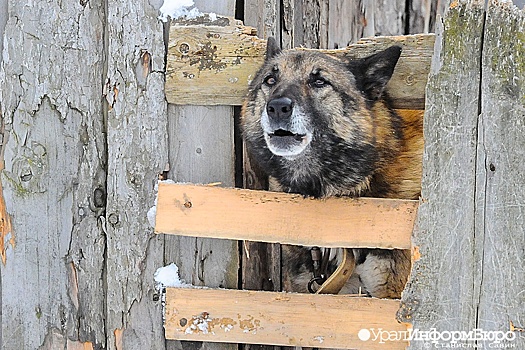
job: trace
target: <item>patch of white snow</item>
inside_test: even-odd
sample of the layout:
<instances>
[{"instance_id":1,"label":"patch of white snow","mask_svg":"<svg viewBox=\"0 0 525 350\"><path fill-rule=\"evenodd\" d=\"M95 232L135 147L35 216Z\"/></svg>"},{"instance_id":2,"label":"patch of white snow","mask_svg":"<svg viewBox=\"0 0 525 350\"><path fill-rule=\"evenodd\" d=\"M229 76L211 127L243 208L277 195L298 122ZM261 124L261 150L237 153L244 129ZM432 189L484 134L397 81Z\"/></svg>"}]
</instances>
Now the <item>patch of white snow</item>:
<instances>
[{"instance_id":1,"label":"patch of white snow","mask_svg":"<svg viewBox=\"0 0 525 350\"><path fill-rule=\"evenodd\" d=\"M161 14L158 18L165 22L167 21L169 16L173 19L183 17L189 19L204 15L194 6L194 0L165 0L163 4L160 9Z\"/></svg>"},{"instance_id":2,"label":"patch of white snow","mask_svg":"<svg viewBox=\"0 0 525 350\"><path fill-rule=\"evenodd\" d=\"M171 264L161 268L157 269L154 275L154 279L156 283L157 288L160 289L164 287L174 287L183 288L192 287L192 285L186 283L180 279L179 274L179 270L176 264L172 263Z\"/></svg>"}]
</instances>

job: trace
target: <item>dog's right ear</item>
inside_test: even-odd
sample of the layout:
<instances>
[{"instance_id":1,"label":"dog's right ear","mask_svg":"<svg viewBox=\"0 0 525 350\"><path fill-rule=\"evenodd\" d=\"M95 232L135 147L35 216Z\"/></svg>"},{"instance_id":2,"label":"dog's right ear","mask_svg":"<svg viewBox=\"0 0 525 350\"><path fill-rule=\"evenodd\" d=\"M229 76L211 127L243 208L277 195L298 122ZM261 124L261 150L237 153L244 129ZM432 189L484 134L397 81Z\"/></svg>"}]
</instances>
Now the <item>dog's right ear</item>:
<instances>
[{"instance_id":1,"label":"dog's right ear","mask_svg":"<svg viewBox=\"0 0 525 350\"><path fill-rule=\"evenodd\" d=\"M280 53L281 53L281 50L274 37L269 37L267 41L266 55L264 59L269 60L274 57Z\"/></svg>"},{"instance_id":2,"label":"dog's right ear","mask_svg":"<svg viewBox=\"0 0 525 350\"><path fill-rule=\"evenodd\" d=\"M388 82L392 76L396 65L401 54L402 49L398 46L392 46L371 56L358 60L350 62L349 66L350 70L354 73L358 86L370 100L375 101L379 99L382 95Z\"/></svg>"}]
</instances>

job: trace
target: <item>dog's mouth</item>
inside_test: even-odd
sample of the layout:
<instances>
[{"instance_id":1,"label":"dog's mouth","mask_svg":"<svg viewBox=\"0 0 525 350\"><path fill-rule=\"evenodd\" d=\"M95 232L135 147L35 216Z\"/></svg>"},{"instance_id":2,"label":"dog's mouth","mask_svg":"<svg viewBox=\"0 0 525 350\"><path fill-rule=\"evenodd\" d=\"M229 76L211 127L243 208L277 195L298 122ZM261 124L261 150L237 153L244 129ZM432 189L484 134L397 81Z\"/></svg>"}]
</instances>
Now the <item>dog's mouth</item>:
<instances>
[{"instance_id":1,"label":"dog's mouth","mask_svg":"<svg viewBox=\"0 0 525 350\"><path fill-rule=\"evenodd\" d=\"M280 129L279 129L274 132L275 133L269 134L270 138L275 137L281 138L285 138L290 137L297 141L302 141L306 135L307 134L303 134L293 133L291 131Z\"/></svg>"},{"instance_id":2,"label":"dog's mouth","mask_svg":"<svg viewBox=\"0 0 525 350\"><path fill-rule=\"evenodd\" d=\"M288 130L282 129L278 129L270 133L265 133L265 139L270 151L276 155L286 157L293 157L302 153L313 139L311 133L294 133Z\"/></svg>"}]
</instances>

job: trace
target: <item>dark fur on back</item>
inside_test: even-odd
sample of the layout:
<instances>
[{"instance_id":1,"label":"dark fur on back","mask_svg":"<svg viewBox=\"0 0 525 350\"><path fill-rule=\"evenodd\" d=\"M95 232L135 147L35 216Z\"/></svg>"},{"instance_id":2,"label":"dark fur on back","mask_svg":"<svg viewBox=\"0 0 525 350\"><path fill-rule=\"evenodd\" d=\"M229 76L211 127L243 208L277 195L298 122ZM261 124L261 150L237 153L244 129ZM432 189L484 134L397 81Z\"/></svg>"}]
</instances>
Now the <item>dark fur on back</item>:
<instances>
[{"instance_id":1,"label":"dark fur on back","mask_svg":"<svg viewBox=\"0 0 525 350\"><path fill-rule=\"evenodd\" d=\"M400 115L392 108L385 90L401 52L400 47L391 47L365 59L343 61L319 52L297 49L280 52L273 40L269 40L266 61L250 84L248 97L243 107L242 125L244 138L251 157L276 183L275 189L320 198L330 196L365 196L416 199L420 194L421 156L423 146L421 113L412 111ZM365 250L355 249L354 253L358 262L356 269L358 283L372 295L383 297L397 297L403 288L410 268L410 253L402 251ZM288 284L292 290L303 289L301 274L309 275L311 267L303 248L288 247L284 250L285 277L292 281ZM376 288L376 283L389 285L384 288Z\"/></svg>"}]
</instances>

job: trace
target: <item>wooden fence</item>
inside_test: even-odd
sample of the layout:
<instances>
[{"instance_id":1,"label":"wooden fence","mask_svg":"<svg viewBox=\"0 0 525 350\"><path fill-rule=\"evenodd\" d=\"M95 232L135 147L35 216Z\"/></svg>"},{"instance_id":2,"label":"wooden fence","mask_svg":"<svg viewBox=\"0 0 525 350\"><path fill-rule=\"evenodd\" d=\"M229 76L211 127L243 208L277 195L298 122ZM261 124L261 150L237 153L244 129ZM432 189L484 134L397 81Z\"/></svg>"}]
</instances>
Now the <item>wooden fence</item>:
<instances>
[{"instance_id":1,"label":"wooden fence","mask_svg":"<svg viewBox=\"0 0 525 350\"><path fill-rule=\"evenodd\" d=\"M264 187L264 181L244 156L236 130L237 108L230 106L179 106L165 103L165 30L157 18L159 2L86 0L73 3L7 1L0 4L7 12L5 30L0 16L3 51L0 72L0 111L2 115L2 193L0 197L1 309L0 343L3 349L235 349L237 345L165 341L161 300L152 280L155 269L175 261L186 282L213 287L280 290L279 246L248 242L240 249L236 241L155 235L146 215L154 205L158 174L180 182L206 183L219 181L225 186ZM195 1L201 11L244 17L245 23L256 27L260 37L276 36L286 48L303 44L313 48L343 47L363 36L421 33L437 24L436 47L427 89L423 193L412 243L421 253L402 298L398 319L420 330L453 331L512 331L516 339L504 344L525 349L525 279L523 275L525 238L523 219L524 176L523 154L525 90L524 14L506 2L490 4L486 10L480 1L453 2L443 23L434 19L445 1L266 1L202 1ZM411 342L411 349L423 349L428 342ZM486 347L491 341L477 340Z\"/></svg>"}]
</instances>

